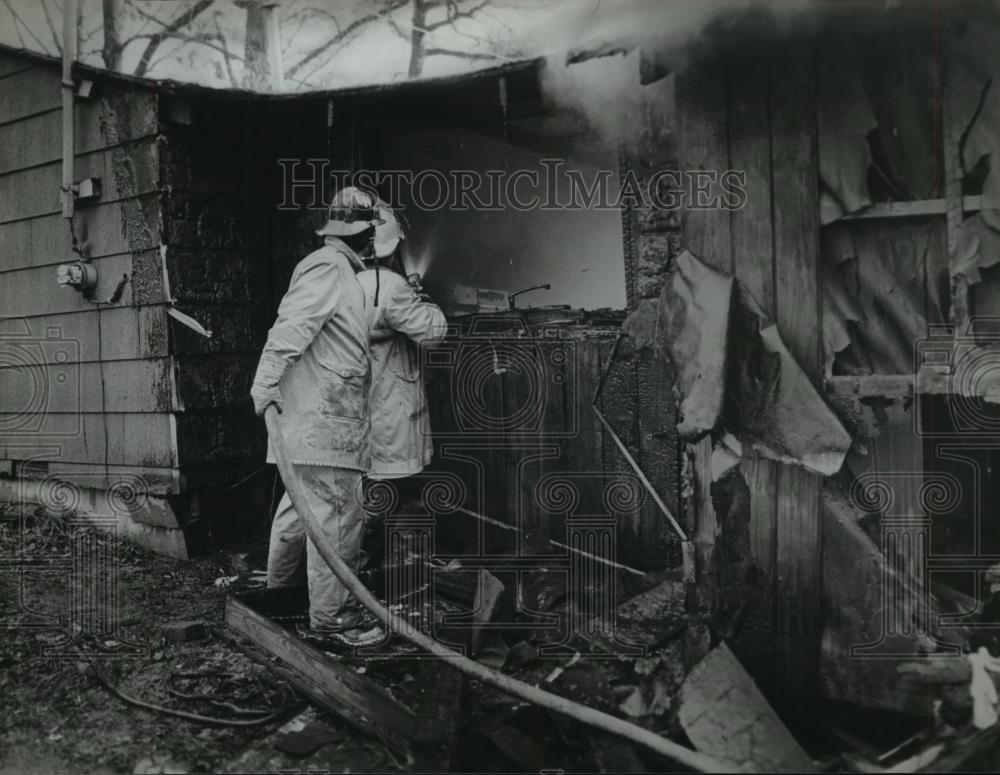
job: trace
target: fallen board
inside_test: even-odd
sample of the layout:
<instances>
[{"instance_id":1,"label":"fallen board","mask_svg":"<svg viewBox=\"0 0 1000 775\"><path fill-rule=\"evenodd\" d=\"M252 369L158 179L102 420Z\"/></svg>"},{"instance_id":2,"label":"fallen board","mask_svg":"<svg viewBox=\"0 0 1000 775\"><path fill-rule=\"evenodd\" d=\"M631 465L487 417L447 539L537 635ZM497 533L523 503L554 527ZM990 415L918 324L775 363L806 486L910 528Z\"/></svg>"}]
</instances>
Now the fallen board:
<instances>
[{"instance_id":1,"label":"fallen board","mask_svg":"<svg viewBox=\"0 0 1000 775\"><path fill-rule=\"evenodd\" d=\"M345 667L319 649L303 641L240 599L230 595L226 600L225 623L232 631L249 640L254 647L270 657L275 657L281 662L275 666L268 660L264 664L318 705L339 716L358 728L378 737L395 750L405 755L409 755L416 730L415 720L412 714L385 692L372 680Z\"/></svg>"},{"instance_id":2,"label":"fallen board","mask_svg":"<svg viewBox=\"0 0 1000 775\"><path fill-rule=\"evenodd\" d=\"M714 758L736 771L768 773L804 773L817 771L814 763L793 737L769 705L752 679L726 645L722 643L697 664L685 680L681 689L680 723L697 750Z\"/></svg>"}]
</instances>

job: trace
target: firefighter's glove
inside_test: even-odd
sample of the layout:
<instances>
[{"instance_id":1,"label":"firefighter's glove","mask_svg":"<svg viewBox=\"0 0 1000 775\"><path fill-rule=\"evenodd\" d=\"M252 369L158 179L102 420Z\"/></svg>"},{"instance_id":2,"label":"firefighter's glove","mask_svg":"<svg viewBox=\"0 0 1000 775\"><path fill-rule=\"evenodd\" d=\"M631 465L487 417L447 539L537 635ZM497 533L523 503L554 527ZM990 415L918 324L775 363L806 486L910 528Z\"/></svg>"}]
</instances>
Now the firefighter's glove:
<instances>
[{"instance_id":1,"label":"firefighter's glove","mask_svg":"<svg viewBox=\"0 0 1000 775\"><path fill-rule=\"evenodd\" d=\"M288 365L287 361L266 351L261 357L253 385L250 391L256 414L261 417L269 405L274 404L280 413L282 409L282 398L278 385Z\"/></svg>"}]
</instances>

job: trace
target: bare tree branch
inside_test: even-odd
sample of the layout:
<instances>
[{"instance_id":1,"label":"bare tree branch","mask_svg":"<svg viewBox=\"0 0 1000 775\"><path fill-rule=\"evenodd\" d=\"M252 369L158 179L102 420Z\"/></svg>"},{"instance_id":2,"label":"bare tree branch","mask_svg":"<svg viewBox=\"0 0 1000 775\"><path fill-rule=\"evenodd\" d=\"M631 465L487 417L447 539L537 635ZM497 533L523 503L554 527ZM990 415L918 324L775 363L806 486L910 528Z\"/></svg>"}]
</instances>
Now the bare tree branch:
<instances>
[{"instance_id":1,"label":"bare tree branch","mask_svg":"<svg viewBox=\"0 0 1000 775\"><path fill-rule=\"evenodd\" d=\"M162 20L154 14L144 9L133 0L125 0L135 14L139 16L145 20L143 27L136 31L136 34L142 34L148 28L150 23L153 23L160 28L166 28L169 24L169 22Z\"/></svg>"},{"instance_id":2,"label":"bare tree branch","mask_svg":"<svg viewBox=\"0 0 1000 775\"><path fill-rule=\"evenodd\" d=\"M27 48L25 41L20 29L20 26L17 22L17 18L10 7L8 2L4 1L7 8L8 12L12 14L13 20L12 26L18 38L21 48Z\"/></svg>"},{"instance_id":3,"label":"bare tree branch","mask_svg":"<svg viewBox=\"0 0 1000 775\"><path fill-rule=\"evenodd\" d=\"M224 54L223 59L227 73L231 83L234 88L238 87L238 82L232 69L230 62L230 55L226 44L226 40L218 20L217 15L213 20L222 49Z\"/></svg>"},{"instance_id":4,"label":"bare tree branch","mask_svg":"<svg viewBox=\"0 0 1000 775\"><path fill-rule=\"evenodd\" d=\"M41 0L41 4L49 31L53 39L57 51L61 56L62 52L62 45L60 41L60 37L57 33L55 24L49 10L47 0Z\"/></svg>"},{"instance_id":5,"label":"bare tree branch","mask_svg":"<svg viewBox=\"0 0 1000 775\"><path fill-rule=\"evenodd\" d=\"M439 22L425 25L426 32L432 31L441 27L453 24L456 20L463 18L469 18L489 5L487 0L483 0L480 4L462 11L458 7L458 3L451 1L447 3L445 19Z\"/></svg>"},{"instance_id":6,"label":"bare tree branch","mask_svg":"<svg viewBox=\"0 0 1000 775\"><path fill-rule=\"evenodd\" d=\"M176 40L185 43L196 43L222 54L228 59L233 59L244 62L244 57L238 54L229 51L226 46L217 44L215 41L221 37L224 42L224 36L205 33L196 33L164 32L153 34L135 35L128 39L127 43L143 40L157 39L158 44L170 40ZM154 64L159 63L164 58L162 57L148 63L145 72L152 68ZM137 68L135 75L142 75Z\"/></svg>"},{"instance_id":7,"label":"bare tree branch","mask_svg":"<svg viewBox=\"0 0 1000 775\"><path fill-rule=\"evenodd\" d=\"M282 47L282 54L286 53L291 47L295 39L303 28L308 20L308 14L304 12L297 12L283 19L278 23L283 27L292 23L297 19L299 23L291 34L287 36L286 41Z\"/></svg>"},{"instance_id":8,"label":"bare tree branch","mask_svg":"<svg viewBox=\"0 0 1000 775\"><path fill-rule=\"evenodd\" d=\"M25 47L25 42L20 30L21 26L31 36L39 46L43 52L48 53L50 50L34 33L31 29L20 16L14 8L9 0L3 0L3 4L14 19L15 23L15 29L22 46Z\"/></svg>"},{"instance_id":9,"label":"bare tree branch","mask_svg":"<svg viewBox=\"0 0 1000 775\"><path fill-rule=\"evenodd\" d=\"M214 0L199 0L194 6L174 19L171 23L165 25L162 31L149 36L149 41L134 72L138 76L143 76L148 70L150 62L160 44L166 39L171 37L184 39L185 36L177 33L203 12L213 5ZM194 36L186 36L190 41Z\"/></svg>"},{"instance_id":10,"label":"bare tree branch","mask_svg":"<svg viewBox=\"0 0 1000 775\"><path fill-rule=\"evenodd\" d=\"M305 66L326 52L331 48L341 42L348 36L360 28L380 18L385 12L379 13L371 13L360 17L344 27L322 45L309 53L301 60L287 69L285 73L286 77L294 76ZM394 0L389 5L390 10L404 6L410 0Z\"/></svg>"},{"instance_id":11,"label":"bare tree branch","mask_svg":"<svg viewBox=\"0 0 1000 775\"><path fill-rule=\"evenodd\" d=\"M120 6L116 0L103 0L102 7L103 44L101 53L105 66L109 69L115 70L119 69L123 46L120 40L119 17Z\"/></svg>"},{"instance_id":12,"label":"bare tree branch","mask_svg":"<svg viewBox=\"0 0 1000 775\"><path fill-rule=\"evenodd\" d=\"M413 6L411 30L411 47L408 68L409 77L414 78L418 76L422 70L425 55L424 50L424 38L427 33L425 26L427 12L431 6L430 0L413 0Z\"/></svg>"}]
</instances>

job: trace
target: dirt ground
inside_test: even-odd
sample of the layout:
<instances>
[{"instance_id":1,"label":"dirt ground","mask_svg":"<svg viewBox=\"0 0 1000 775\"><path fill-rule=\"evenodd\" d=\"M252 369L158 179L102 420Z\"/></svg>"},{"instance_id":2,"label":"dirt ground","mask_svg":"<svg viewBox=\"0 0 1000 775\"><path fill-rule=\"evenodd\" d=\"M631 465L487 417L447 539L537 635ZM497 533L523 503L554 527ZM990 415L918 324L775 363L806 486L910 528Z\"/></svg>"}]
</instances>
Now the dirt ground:
<instances>
[{"instance_id":1,"label":"dirt ground","mask_svg":"<svg viewBox=\"0 0 1000 775\"><path fill-rule=\"evenodd\" d=\"M271 735L307 708L300 698L211 632L211 626L221 627L226 588L215 581L236 576L235 585L249 583L249 569L263 567L263 547L241 547L189 562L157 556L89 528L68 528L66 521L36 511L22 518L9 507L0 515L0 773L86 772L91 773L191 772L242 771L250 761L281 767L296 767L295 761L272 756ZM309 711L343 734L323 751L325 768L334 773L397 770L398 762L378 743L354 732L336 719ZM118 690L143 701L201 715L242 720L261 718L263 711L282 710L271 722L242 728L211 725L131 707L99 683L95 671ZM207 635L197 642L176 642L164 636L161 625L180 620L193 620L207 624Z\"/></svg>"}]
</instances>

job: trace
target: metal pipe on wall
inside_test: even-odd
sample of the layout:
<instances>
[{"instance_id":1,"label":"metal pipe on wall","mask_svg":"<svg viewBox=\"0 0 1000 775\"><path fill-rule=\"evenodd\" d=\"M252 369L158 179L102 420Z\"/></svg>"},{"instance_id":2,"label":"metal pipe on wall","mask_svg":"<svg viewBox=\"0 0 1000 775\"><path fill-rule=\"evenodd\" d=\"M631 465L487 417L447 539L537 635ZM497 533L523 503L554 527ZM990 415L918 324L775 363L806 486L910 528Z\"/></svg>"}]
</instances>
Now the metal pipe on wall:
<instances>
[{"instance_id":1,"label":"metal pipe on wall","mask_svg":"<svg viewBox=\"0 0 1000 775\"><path fill-rule=\"evenodd\" d=\"M61 189L63 217L70 220L74 214L75 125L74 114L75 86L72 74L73 63L76 55L78 0L64 0L63 22L62 69L61 89L62 93L62 182Z\"/></svg>"}]
</instances>

